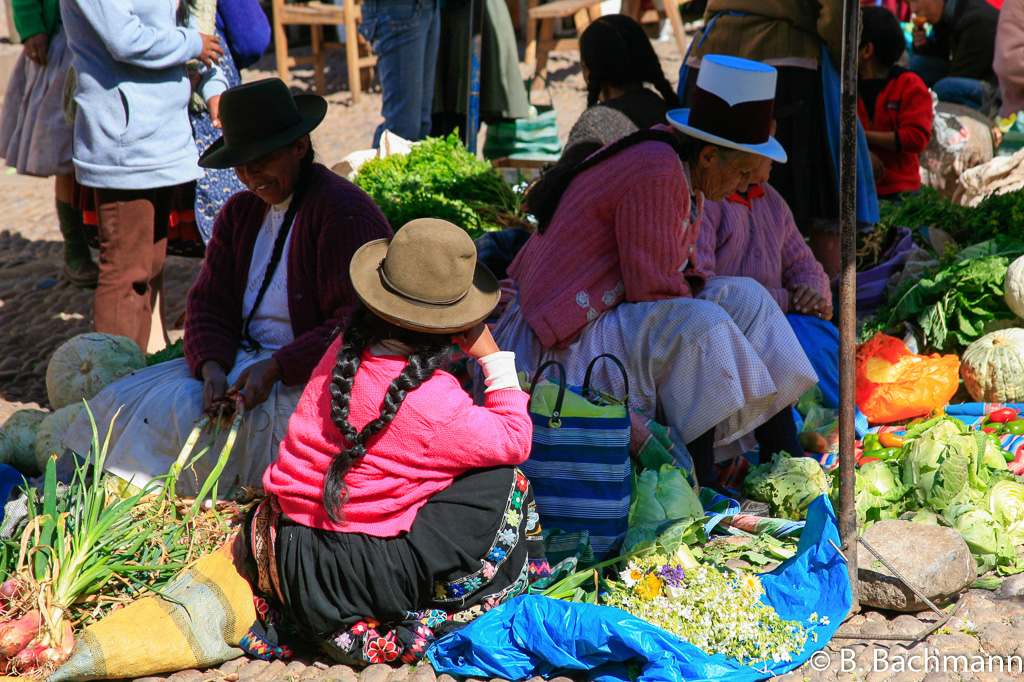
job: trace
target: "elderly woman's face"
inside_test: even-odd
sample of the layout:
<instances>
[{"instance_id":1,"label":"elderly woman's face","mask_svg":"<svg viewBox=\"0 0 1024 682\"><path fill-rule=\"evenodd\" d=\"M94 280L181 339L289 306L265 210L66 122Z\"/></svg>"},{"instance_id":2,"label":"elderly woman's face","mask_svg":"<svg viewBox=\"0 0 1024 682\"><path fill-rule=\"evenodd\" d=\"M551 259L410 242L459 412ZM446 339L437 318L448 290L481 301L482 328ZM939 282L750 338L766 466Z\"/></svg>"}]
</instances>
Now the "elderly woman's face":
<instances>
[{"instance_id":1,"label":"elderly woman's face","mask_svg":"<svg viewBox=\"0 0 1024 682\"><path fill-rule=\"evenodd\" d=\"M295 190L301 166L301 160L305 155L309 147L309 136L304 137L246 164L235 168L236 174L241 183L268 204L279 204L289 197Z\"/></svg>"},{"instance_id":2,"label":"elderly woman's face","mask_svg":"<svg viewBox=\"0 0 1024 682\"><path fill-rule=\"evenodd\" d=\"M707 200L714 202L722 201L737 191L745 189L751 183L751 178L760 165L763 157L752 153L724 154L721 149L713 146L706 146L697 158L700 170L693 179L697 189L701 190Z\"/></svg>"}]
</instances>

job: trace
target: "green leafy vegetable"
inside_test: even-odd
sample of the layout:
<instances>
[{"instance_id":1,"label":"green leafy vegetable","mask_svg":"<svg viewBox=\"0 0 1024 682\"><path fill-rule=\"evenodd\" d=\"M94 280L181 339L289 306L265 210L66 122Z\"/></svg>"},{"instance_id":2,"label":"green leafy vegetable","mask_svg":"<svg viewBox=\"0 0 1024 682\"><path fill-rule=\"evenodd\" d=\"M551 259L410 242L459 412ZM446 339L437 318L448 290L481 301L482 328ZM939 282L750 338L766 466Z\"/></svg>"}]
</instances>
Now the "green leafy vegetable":
<instances>
[{"instance_id":1,"label":"green leafy vegetable","mask_svg":"<svg viewBox=\"0 0 1024 682\"><path fill-rule=\"evenodd\" d=\"M1007 531L1010 541L1015 545L1024 545L1024 485L1014 481L1002 480L997 482L989 489L984 506L1002 526Z\"/></svg>"},{"instance_id":2,"label":"green leafy vegetable","mask_svg":"<svg viewBox=\"0 0 1024 682\"><path fill-rule=\"evenodd\" d=\"M646 470L636 477L636 498L631 505L629 516L630 525L664 521L669 519L700 518L704 516L704 510L696 493L687 481L685 473L681 468L666 464L657 471Z\"/></svg>"},{"instance_id":3,"label":"green leafy vegetable","mask_svg":"<svg viewBox=\"0 0 1024 682\"><path fill-rule=\"evenodd\" d=\"M907 284L880 309L876 319L864 327L863 338L868 338L876 332L900 327L905 320L914 322L920 327L925 345L929 348L942 351L961 350L988 332L1016 318L1004 301L1003 284L1010 261L1007 256L983 256L953 263L928 274L918 281Z\"/></svg>"},{"instance_id":4,"label":"green leafy vegetable","mask_svg":"<svg viewBox=\"0 0 1024 682\"><path fill-rule=\"evenodd\" d=\"M960 534L970 549L978 564L979 575L998 567L1001 572L1016 573L1016 551L1006 532L992 514L985 510L977 508L969 504L958 504L949 508L946 513L946 517Z\"/></svg>"},{"instance_id":5,"label":"green leafy vegetable","mask_svg":"<svg viewBox=\"0 0 1024 682\"><path fill-rule=\"evenodd\" d=\"M806 457L791 457L788 453L780 452L773 457L771 461L760 465L749 472L744 484L744 492L751 499L769 503L773 517L799 520L804 519L807 506L819 496L829 494L830 486L824 471L816 460Z\"/></svg>"},{"instance_id":6,"label":"green leafy vegetable","mask_svg":"<svg viewBox=\"0 0 1024 682\"><path fill-rule=\"evenodd\" d=\"M939 512L956 503L978 504L983 498L994 469L1006 469L1005 461L986 454L986 449L992 447L982 432L967 432L956 420L944 419L910 441L903 457L902 482L911 488L910 501L913 508L924 508Z\"/></svg>"},{"instance_id":7,"label":"green leafy vegetable","mask_svg":"<svg viewBox=\"0 0 1024 682\"><path fill-rule=\"evenodd\" d=\"M897 519L903 511L905 506L904 498L910 489L897 478L895 462L877 461L862 465L856 472L855 497L858 526L862 531L878 521L888 519Z\"/></svg>"},{"instance_id":8,"label":"green leafy vegetable","mask_svg":"<svg viewBox=\"0 0 1024 682\"><path fill-rule=\"evenodd\" d=\"M373 159L362 165L354 180L381 208L391 225L396 230L409 221L419 218L440 218L464 228L474 239L484 232L509 227L530 227L522 210L522 194L517 192L496 173L489 163L478 159L467 151L456 135L452 134L446 138L429 138L414 146L409 154L388 156L382 159Z\"/></svg>"},{"instance_id":9,"label":"green leafy vegetable","mask_svg":"<svg viewBox=\"0 0 1024 682\"><path fill-rule=\"evenodd\" d=\"M183 339L179 339L158 352L146 356L146 362L147 366L151 366L157 364L184 357L184 350Z\"/></svg>"}]
</instances>

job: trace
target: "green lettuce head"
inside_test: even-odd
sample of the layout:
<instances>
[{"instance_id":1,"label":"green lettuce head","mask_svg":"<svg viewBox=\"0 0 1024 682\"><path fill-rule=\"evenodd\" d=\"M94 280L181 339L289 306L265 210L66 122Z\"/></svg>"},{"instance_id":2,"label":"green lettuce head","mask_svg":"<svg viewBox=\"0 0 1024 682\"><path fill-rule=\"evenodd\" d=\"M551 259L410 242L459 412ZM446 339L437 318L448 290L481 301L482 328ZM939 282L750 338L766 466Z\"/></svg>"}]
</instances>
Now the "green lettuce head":
<instances>
[{"instance_id":1,"label":"green lettuce head","mask_svg":"<svg viewBox=\"0 0 1024 682\"><path fill-rule=\"evenodd\" d=\"M984 506L1006 531L1011 542L1015 545L1024 545L1024 485L1011 480L1002 480L992 485L987 494Z\"/></svg>"},{"instance_id":2,"label":"green lettuce head","mask_svg":"<svg viewBox=\"0 0 1024 682\"><path fill-rule=\"evenodd\" d=\"M770 505L772 515L781 518L801 520L805 517L808 505L819 496L829 494L830 489L827 477L821 466L815 459L807 457L792 457L783 451L773 457L771 461L760 465L749 472L744 484L744 494L751 499L765 502Z\"/></svg>"}]
</instances>

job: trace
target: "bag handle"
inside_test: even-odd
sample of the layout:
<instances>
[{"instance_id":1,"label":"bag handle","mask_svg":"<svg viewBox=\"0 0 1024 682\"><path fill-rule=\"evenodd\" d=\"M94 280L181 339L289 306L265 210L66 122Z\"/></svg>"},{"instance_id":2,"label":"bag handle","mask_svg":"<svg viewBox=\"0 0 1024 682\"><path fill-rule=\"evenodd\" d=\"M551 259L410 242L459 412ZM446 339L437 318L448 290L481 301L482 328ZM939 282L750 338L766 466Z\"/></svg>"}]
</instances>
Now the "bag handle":
<instances>
[{"instance_id":1,"label":"bag handle","mask_svg":"<svg viewBox=\"0 0 1024 682\"><path fill-rule=\"evenodd\" d=\"M536 386L542 376L545 369L552 365L557 367L560 377L559 388L554 409L548 423L550 427L556 429L561 426L561 422L560 415L563 403L566 387L566 375L564 366L556 360L551 360L542 364L535 373L530 386L530 396L527 407L528 409L532 400Z\"/></svg>"},{"instance_id":2,"label":"bag handle","mask_svg":"<svg viewBox=\"0 0 1024 682\"><path fill-rule=\"evenodd\" d=\"M626 370L620 360L615 356L608 353L596 356L590 363L586 371L583 387L583 392L585 396L590 390L590 384L592 372L597 362L603 358L607 358L614 362L618 367L622 373L625 387L625 395L623 399L623 405L628 408L629 390L629 382Z\"/></svg>"},{"instance_id":3,"label":"bag handle","mask_svg":"<svg viewBox=\"0 0 1024 682\"><path fill-rule=\"evenodd\" d=\"M545 105L532 105L532 87L535 80L539 79L543 82L545 91L547 92L551 107L554 108L554 103L553 94L551 90L550 83L547 77L538 72L535 72L524 81L526 91L528 104L532 106L547 106Z\"/></svg>"}]
</instances>

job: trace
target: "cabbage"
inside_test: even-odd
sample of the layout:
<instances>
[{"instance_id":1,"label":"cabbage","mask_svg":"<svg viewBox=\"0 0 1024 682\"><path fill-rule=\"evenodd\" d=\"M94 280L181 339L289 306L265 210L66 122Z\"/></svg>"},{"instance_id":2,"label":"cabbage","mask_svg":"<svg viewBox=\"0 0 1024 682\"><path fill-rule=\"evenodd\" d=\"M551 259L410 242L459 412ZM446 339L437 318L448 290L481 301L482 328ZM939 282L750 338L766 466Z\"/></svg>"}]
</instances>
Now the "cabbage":
<instances>
[{"instance_id":1,"label":"cabbage","mask_svg":"<svg viewBox=\"0 0 1024 682\"><path fill-rule=\"evenodd\" d=\"M955 420L944 418L922 432L916 431L915 436L905 447L902 466L902 482L912 489L908 502L911 508L927 508L941 512L951 505L961 503L979 504L984 497L993 470L1006 470L1006 463L981 432L968 432Z\"/></svg>"},{"instance_id":2,"label":"cabbage","mask_svg":"<svg viewBox=\"0 0 1024 682\"><path fill-rule=\"evenodd\" d=\"M629 514L630 526L673 519L692 518L702 518L705 514L697 494L687 480L685 473L682 469L665 463L658 471L645 470L636 479L636 497L631 506Z\"/></svg>"},{"instance_id":3,"label":"cabbage","mask_svg":"<svg viewBox=\"0 0 1024 682\"><path fill-rule=\"evenodd\" d=\"M744 493L751 499L769 503L773 517L802 520L809 504L820 495L827 495L830 491L828 480L820 464L814 459L807 457L791 457L788 453L780 452L774 456L770 462L759 465L750 471L744 483Z\"/></svg>"},{"instance_id":4,"label":"cabbage","mask_svg":"<svg viewBox=\"0 0 1024 682\"><path fill-rule=\"evenodd\" d=\"M1010 540L1014 545L1024 545L1024 485L1011 480L1003 480L996 483L990 488L986 497L985 507L1007 532Z\"/></svg>"},{"instance_id":5,"label":"cabbage","mask_svg":"<svg viewBox=\"0 0 1024 682\"><path fill-rule=\"evenodd\" d=\"M861 532L879 520L897 519L905 508L904 498L910 488L898 480L891 465L885 461L875 461L863 465L856 471L855 494L857 521Z\"/></svg>"},{"instance_id":6,"label":"cabbage","mask_svg":"<svg viewBox=\"0 0 1024 682\"><path fill-rule=\"evenodd\" d=\"M946 510L946 518L961 535L977 562L979 575L997 567L1002 572L1011 573L1016 572L1016 552L1005 531L993 515L984 509L976 508L968 504L956 504Z\"/></svg>"}]
</instances>

